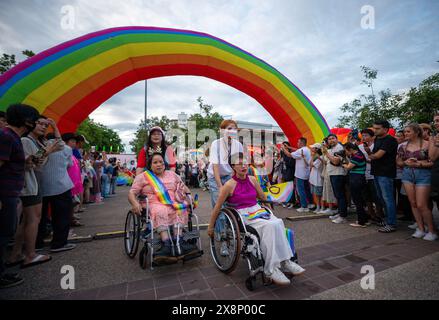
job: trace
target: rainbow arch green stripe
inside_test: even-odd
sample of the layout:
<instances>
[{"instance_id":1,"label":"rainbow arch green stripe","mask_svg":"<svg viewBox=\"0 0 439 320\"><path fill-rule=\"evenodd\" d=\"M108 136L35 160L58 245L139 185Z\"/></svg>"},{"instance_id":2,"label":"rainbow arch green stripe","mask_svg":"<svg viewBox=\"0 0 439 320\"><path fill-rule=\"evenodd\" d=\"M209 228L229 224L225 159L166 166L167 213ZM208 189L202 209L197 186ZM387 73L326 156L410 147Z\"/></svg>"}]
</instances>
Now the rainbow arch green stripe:
<instances>
[{"instance_id":1,"label":"rainbow arch green stripe","mask_svg":"<svg viewBox=\"0 0 439 320\"><path fill-rule=\"evenodd\" d=\"M329 133L328 125L318 110L306 96L296 86L277 70L262 60L231 44L210 35L193 31L150 27L120 27L95 32L67 42L47 50L27 60L0 76L0 110L4 110L12 103L25 103L35 106L41 112L55 119L63 131L71 131L96 108L110 97L127 86L141 80L157 77L175 75L193 75L207 77L230 85L256 99L275 119L291 140L304 135L310 142L319 141Z\"/></svg>"}]
</instances>

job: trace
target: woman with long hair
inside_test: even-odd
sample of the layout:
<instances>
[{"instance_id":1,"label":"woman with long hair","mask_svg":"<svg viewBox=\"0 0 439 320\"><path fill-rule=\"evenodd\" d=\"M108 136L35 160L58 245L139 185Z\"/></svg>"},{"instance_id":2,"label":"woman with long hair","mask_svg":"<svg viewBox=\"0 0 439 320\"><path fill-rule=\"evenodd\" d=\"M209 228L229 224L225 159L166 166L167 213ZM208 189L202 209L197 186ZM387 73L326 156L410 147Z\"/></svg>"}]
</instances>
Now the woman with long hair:
<instances>
[{"instance_id":1,"label":"woman with long hair","mask_svg":"<svg viewBox=\"0 0 439 320\"><path fill-rule=\"evenodd\" d=\"M397 164L403 168L402 182L410 202L415 219L417 223L418 227L412 237L432 241L438 238L432 216L432 211L429 207L429 197L431 189L431 169L433 165L429 158L428 152L429 146L429 142L423 139L423 132L420 126L415 123L405 126L404 133L407 141L401 144L398 149L397 158ZM428 228L428 234L425 226L426 224Z\"/></svg>"},{"instance_id":2,"label":"woman with long hair","mask_svg":"<svg viewBox=\"0 0 439 320\"><path fill-rule=\"evenodd\" d=\"M159 153L163 156L165 163L166 170L176 171L176 157L174 151L171 146L166 143L165 137L165 133L162 128L157 126L150 129L147 142L145 146L141 149L138 156L137 161L136 175L140 174L145 171L148 162L151 156L155 153Z\"/></svg>"}]
</instances>

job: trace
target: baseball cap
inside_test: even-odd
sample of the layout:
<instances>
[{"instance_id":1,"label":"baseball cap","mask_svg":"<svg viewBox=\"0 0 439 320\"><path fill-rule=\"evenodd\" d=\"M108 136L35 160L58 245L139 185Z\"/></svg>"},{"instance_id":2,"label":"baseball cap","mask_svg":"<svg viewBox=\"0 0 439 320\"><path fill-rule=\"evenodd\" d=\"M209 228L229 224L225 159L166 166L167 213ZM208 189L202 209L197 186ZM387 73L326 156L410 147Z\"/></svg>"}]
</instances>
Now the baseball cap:
<instances>
[{"instance_id":1,"label":"baseball cap","mask_svg":"<svg viewBox=\"0 0 439 320\"><path fill-rule=\"evenodd\" d=\"M322 144L318 143L316 143L310 146L311 148L322 149Z\"/></svg>"}]
</instances>

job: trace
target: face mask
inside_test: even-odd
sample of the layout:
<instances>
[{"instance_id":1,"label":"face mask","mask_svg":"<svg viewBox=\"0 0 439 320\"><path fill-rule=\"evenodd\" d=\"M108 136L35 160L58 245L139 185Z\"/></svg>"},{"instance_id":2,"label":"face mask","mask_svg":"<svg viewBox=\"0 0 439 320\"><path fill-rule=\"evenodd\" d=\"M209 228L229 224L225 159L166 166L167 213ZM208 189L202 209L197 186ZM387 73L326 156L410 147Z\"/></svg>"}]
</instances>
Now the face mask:
<instances>
[{"instance_id":1,"label":"face mask","mask_svg":"<svg viewBox=\"0 0 439 320\"><path fill-rule=\"evenodd\" d=\"M226 130L225 132L225 136L228 137L232 138L233 139L237 139L238 135L238 134L237 130L231 129L233 130Z\"/></svg>"}]
</instances>

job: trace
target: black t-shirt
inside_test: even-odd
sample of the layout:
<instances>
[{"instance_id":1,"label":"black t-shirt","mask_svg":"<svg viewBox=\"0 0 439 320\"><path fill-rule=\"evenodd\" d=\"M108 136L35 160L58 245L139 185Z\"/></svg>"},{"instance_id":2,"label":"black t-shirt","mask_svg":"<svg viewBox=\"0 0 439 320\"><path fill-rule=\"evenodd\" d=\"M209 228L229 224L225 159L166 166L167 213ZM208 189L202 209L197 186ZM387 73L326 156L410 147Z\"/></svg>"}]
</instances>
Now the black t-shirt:
<instances>
[{"instance_id":1,"label":"black t-shirt","mask_svg":"<svg viewBox=\"0 0 439 320\"><path fill-rule=\"evenodd\" d=\"M4 162L0 169L0 197L18 197L20 194L24 186L25 166L25 156L21 139L12 129L7 127L0 130L0 160Z\"/></svg>"},{"instance_id":2,"label":"black t-shirt","mask_svg":"<svg viewBox=\"0 0 439 320\"><path fill-rule=\"evenodd\" d=\"M113 170L112 177L118 177L119 171L119 166L115 165L117 166L113 166Z\"/></svg>"},{"instance_id":3,"label":"black t-shirt","mask_svg":"<svg viewBox=\"0 0 439 320\"><path fill-rule=\"evenodd\" d=\"M393 137L389 135L383 138L378 138L375 140L374 147L372 153L376 153L380 150L386 151L383 157L379 159L371 161L371 174L375 176L382 176L386 177L395 178L396 176L396 158L398 145L397 140Z\"/></svg>"},{"instance_id":4,"label":"black t-shirt","mask_svg":"<svg viewBox=\"0 0 439 320\"><path fill-rule=\"evenodd\" d=\"M295 167L296 162L294 158L287 156L285 153L281 152L281 156L283 159L282 177L284 181L294 181Z\"/></svg>"},{"instance_id":5,"label":"black t-shirt","mask_svg":"<svg viewBox=\"0 0 439 320\"><path fill-rule=\"evenodd\" d=\"M431 197L439 201L439 159L433 163L433 166L431 172Z\"/></svg>"}]
</instances>

